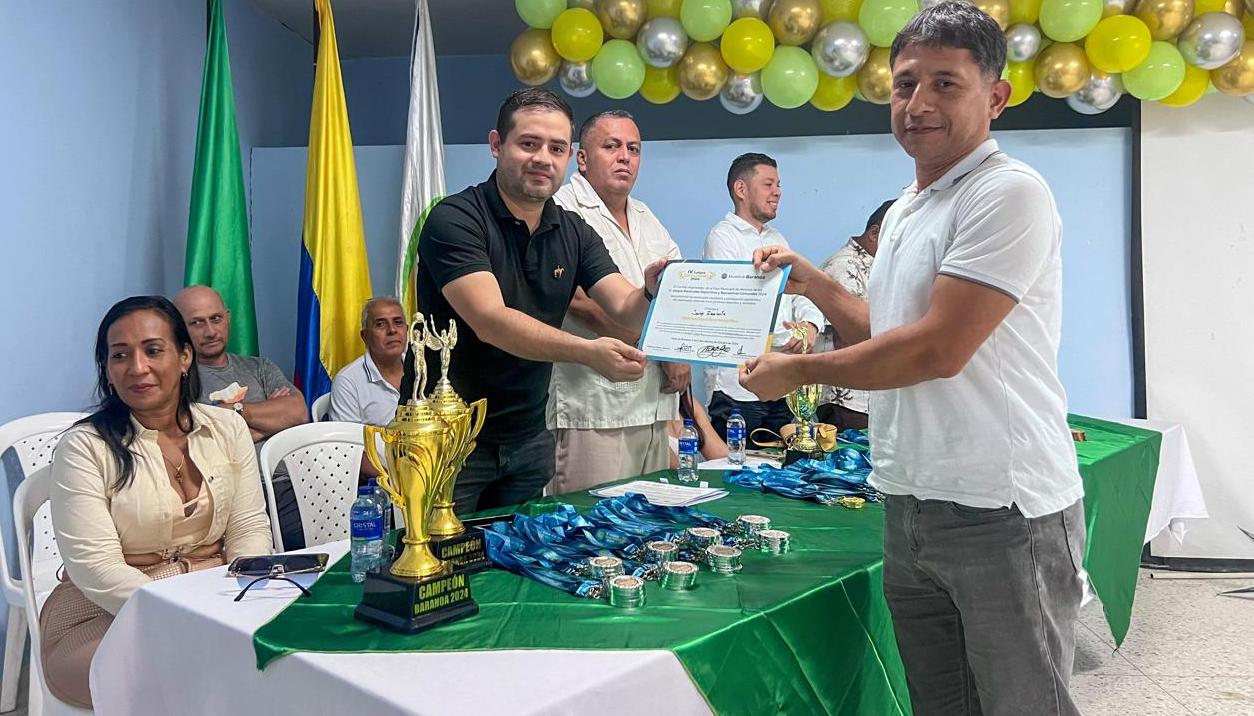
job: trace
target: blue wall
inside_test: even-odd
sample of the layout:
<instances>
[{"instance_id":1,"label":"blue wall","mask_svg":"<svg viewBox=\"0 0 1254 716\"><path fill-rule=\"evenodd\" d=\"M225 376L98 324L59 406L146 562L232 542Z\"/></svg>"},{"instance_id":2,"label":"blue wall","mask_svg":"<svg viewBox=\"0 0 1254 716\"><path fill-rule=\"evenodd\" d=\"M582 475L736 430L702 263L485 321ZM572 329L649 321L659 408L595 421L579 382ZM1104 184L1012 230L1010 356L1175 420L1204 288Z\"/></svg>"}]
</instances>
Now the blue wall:
<instances>
[{"instance_id":1,"label":"blue wall","mask_svg":"<svg viewBox=\"0 0 1254 716\"><path fill-rule=\"evenodd\" d=\"M1002 148L1035 166L1053 187L1064 222L1064 329L1059 368L1074 411L1092 415L1127 416L1132 414L1132 374L1129 296L1130 136L1126 129L1093 129L997 133ZM646 142L637 194L659 216L686 255L698 255L709 228L730 208L723 183L728 161L743 150L765 151L779 159L785 194L776 224L798 251L819 262L862 228L868 214L884 199L896 197L912 179L912 164L888 134L834 137L798 137L742 140L724 139ZM265 267L269 278L265 291L257 286L263 352L290 371L293 359L297 256L301 218L305 149L259 149L254 152L256 265ZM373 283L377 294L392 293L399 217L401 147L359 147L355 152ZM483 180L494 166L486 145L447 145L445 176L450 192Z\"/></svg>"}]
</instances>

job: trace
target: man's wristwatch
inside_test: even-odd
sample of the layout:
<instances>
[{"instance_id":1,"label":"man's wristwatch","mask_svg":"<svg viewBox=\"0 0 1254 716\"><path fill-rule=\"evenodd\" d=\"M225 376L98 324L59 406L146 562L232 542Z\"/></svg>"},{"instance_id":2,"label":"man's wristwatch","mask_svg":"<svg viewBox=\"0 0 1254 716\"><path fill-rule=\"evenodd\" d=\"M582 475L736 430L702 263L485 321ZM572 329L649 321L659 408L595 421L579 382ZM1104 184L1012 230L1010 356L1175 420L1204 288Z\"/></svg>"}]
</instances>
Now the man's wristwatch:
<instances>
[{"instance_id":1,"label":"man's wristwatch","mask_svg":"<svg viewBox=\"0 0 1254 716\"><path fill-rule=\"evenodd\" d=\"M648 302L652 302L655 298L655 295L648 289L647 284L641 287L643 294Z\"/></svg>"},{"instance_id":2,"label":"man's wristwatch","mask_svg":"<svg viewBox=\"0 0 1254 716\"><path fill-rule=\"evenodd\" d=\"M244 409L244 405L242 401L233 404L234 411L242 416Z\"/></svg>"}]
</instances>

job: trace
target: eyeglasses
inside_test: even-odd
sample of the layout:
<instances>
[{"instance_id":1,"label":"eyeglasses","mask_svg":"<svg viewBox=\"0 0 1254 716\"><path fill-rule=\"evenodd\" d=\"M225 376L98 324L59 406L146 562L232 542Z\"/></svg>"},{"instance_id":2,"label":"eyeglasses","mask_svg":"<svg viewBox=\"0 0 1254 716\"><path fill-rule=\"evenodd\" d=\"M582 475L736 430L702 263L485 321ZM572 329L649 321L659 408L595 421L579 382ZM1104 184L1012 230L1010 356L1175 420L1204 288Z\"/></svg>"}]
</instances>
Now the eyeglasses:
<instances>
[{"instance_id":1,"label":"eyeglasses","mask_svg":"<svg viewBox=\"0 0 1254 716\"><path fill-rule=\"evenodd\" d=\"M241 600L251 588L260 582L268 580L285 581L299 588L303 597L311 597L311 592L305 587L286 575L317 573L321 568L317 566L306 569L287 571L283 564L274 564L267 574L257 576L242 589L233 601L237 602Z\"/></svg>"}]
</instances>

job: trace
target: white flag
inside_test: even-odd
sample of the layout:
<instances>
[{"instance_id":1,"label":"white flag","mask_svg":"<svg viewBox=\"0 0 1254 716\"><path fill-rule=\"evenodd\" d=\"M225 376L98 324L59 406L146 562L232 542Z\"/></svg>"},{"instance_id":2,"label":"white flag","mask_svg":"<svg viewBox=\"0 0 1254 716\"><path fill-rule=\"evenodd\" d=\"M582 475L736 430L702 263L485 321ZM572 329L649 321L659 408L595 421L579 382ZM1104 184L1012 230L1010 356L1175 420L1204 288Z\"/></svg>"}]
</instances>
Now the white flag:
<instances>
[{"instance_id":1,"label":"white flag","mask_svg":"<svg viewBox=\"0 0 1254 716\"><path fill-rule=\"evenodd\" d=\"M427 0L417 0L411 57L411 75L406 146L404 160L401 217L395 292L411 317L417 306L415 279L418 259L417 252L419 234L430 210L444 195L444 157L434 48Z\"/></svg>"}]
</instances>

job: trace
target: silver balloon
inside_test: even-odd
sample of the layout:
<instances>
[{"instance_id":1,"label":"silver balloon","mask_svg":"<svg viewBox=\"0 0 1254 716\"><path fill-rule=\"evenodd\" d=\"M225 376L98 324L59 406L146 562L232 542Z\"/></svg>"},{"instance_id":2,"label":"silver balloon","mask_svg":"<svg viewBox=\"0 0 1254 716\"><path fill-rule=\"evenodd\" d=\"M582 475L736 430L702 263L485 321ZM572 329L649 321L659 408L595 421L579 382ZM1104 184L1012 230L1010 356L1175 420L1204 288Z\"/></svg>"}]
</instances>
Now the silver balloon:
<instances>
[{"instance_id":1,"label":"silver balloon","mask_svg":"<svg viewBox=\"0 0 1254 716\"><path fill-rule=\"evenodd\" d=\"M835 77L849 76L857 72L867 60L871 47L863 30L856 23L839 21L828 24L821 28L812 40L811 53L816 64L822 72Z\"/></svg>"},{"instance_id":2,"label":"silver balloon","mask_svg":"<svg viewBox=\"0 0 1254 716\"><path fill-rule=\"evenodd\" d=\"M563 61L558 72L558 77L560 85L567 94L576 97L587 97L596 91L597 87L592 74L592 66L590 62L577 62Z\"/></svg>"},{"instance_id":3,"label":"silver balloon","mask_svg":"<svg viewBox=\"0 0 1254 716\"><path fill-rule=\"evenodd\" d=\"M1244 29L1240 20L1226 13L1220 12L1211 12L1196 17L1179 36L1177 46L1185 61L1200 68L1210 70L1218 68L1235 58L1241 51L1245 37Z\"/></svg>"},{"instance_id":4,"label":"silver balloon","mask_svg":"<svg viewBox=\"0 0 1254 716\"><path fill-rule=\"evenodd\" d=\"M688 47L688 36L681 22L676 18L661 16L648 20L641 28L637 36L636 43L641 56L648 65L659 68L668 68L677 63L684 55Z\"/></svg>"},{"instance_id":5,"label":"silver balloon","mask_svg":"<svg viewBox=\"0 0 1254 716\"><path fill-rule=\"evenodd\" d=\"M938 4L945 0L920 0L919 5L920 10L927 9L933 6Z\"/></svg>"},{"instance_id":6,"label":"silver balloon","mask_svg":"<svg viewBox=\"0 0 1254 716\"><path fill-rule=\"evenodd\" d=\"M772 0L732 0L733 18L754 17L765 20L769 11Z\"/></svg>"},{"instance_id":7,"label":"silver balloon","mask_svg":"<svg viewBox=\"0 0 1254 716\"><path fill-rule=\"evenodd\" d=\"M1107 17L1120 14L1133 14L1137 0L1104 0L1103 17Z\"/></svg>"},{"instance_id":8,"label":"silver balloon","mask_svg":"<svg viewBox=\"0 0 1254 716\"><path fill-rule=\"evenodd\" d=\"M1099 114L1108 110L1116 104L1124 92L1124 86L1118 74L1108 74L1098 71L1092 73L1088 82L1082 88L1066 98L1067 104L1074 110L1082 114L1091 115Z\"/></svg>"},{"instance_id":9,"label":"silver balloon","mask_svg":"<svg viewBox=\"0 0 1254 716\"><path fill-rule=\"evenodd\" d=\"M568 9L581 8L587 9L595 12L595 0L568 0Z\"/></svg>"},{"instance_id":10,"label":"silver balloon","mask_svg":"<svg viewBox=\"0 0 1254 716\"><path fill-rule=\"evenodd\" d=\"M1012 62L1024 62L1032 60L1041 51L1042 37L1039 29L1033 24L1020 23L1010 26L1005 32L1007 47L1007 59Z\"/></svg>"},{"instance_id":11,"label":"silver balloon","mask_svg":"<svg viewBox=\"0 0 1254 716\"><path fill-rule=\"evenodd\" d=\"M750 74L732 74L720 92L719 97L721 103L726 110L734 114L747 114L753 111L762 103L764 95L762 91L759 72Z\"/></svg>"}]
</instances>

